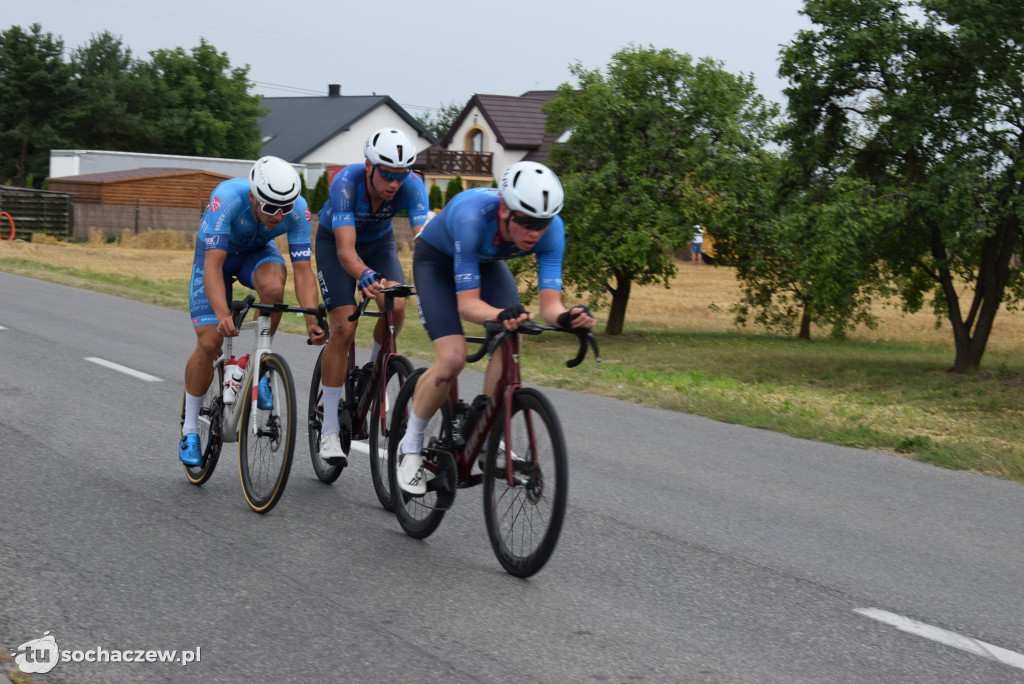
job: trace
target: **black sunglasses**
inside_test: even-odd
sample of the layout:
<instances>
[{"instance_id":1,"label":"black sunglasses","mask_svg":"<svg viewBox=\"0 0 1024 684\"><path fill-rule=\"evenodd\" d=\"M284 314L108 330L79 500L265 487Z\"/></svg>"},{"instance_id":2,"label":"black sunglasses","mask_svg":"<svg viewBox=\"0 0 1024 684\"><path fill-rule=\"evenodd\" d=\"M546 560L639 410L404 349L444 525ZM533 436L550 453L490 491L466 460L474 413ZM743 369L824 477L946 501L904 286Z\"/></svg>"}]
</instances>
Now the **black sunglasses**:
<instances>
[{"instance_id":1,"label":"black sunglasses","mask_svg":"<svg viewBox=\"0 0 1024 684\"><path fill-rule=\"evenodd\" d=\"M378 165L376 168L379 175L387 182L402 181L409 175L410 171L408 168L401 172L394 172L385 170Z\"/></svg>"},{"instance_id":2,"label":"black sunglasses","mask_svg":"<svg viewBox=\"0 0 1024 684\"><path fill-rule=\"evenodd\" d=\"M282 205L278 205L260 202L261 211L269 216L275 215L279 212L286 214L290 213L295 206L295 202Z\"/></svg>"},{"instance_id":3,"label":"black sunglasses","mask_svg":"<svg viewBox=\"0 0 1024 684\"><path fill-rule=\"evenodd\" d=\"M550 224L553 218L539 218L520 214L512 211L511 220L525 228L532 231L544 231Z\"/></svg>"}]
</instances>

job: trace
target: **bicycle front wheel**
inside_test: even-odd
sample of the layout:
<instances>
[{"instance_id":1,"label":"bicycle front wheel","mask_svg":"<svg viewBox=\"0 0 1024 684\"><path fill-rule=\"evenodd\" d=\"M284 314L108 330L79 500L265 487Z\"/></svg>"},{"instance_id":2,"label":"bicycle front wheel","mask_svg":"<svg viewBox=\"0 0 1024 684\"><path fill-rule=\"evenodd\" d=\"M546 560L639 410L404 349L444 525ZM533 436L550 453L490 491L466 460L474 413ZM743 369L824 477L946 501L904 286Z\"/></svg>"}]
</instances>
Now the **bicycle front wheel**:
<instances>
[{"instance_id":1,"label":"bicycle front wheel","mask_svg":"<svg viewBox=\"0 0 1024 684\"><path fill-rule=\"evenodd\" d=\"M388 448L388 470L393 509L401 527L409 536L419 539L424 539L436 530L454 499L457 476L451 449L451 413L449 399L431 418L423 435L424 471L428 483L425 495L417 496L406 493L398 485L398 471L400 446L412 408L412 400L416 385L425 370L421 369L412 374L398 394L393 411Z\"/></svg>"},{"instance_id":2,"label":"bicycle front wheel","mask_svg":"<svg viewBox=\"0 0 1024 684\"><path fill-rule=\"evenodd\" d=\"M191 466L183 464L186 476L190 483L198 486L204 484L213 474L223 445L221 423L223 404L221 397L221 388L223 384L223 366L219 365L215 370L210 386L203 398L199 418L199 435L204 457L203 465ZM183 390L181 417L181 424L184 425L185 415L185 394Z\"/></svg>"},{"instance_id":3,"label":"bicycle front wheel","mask_svg":"<svg viewBox=\"0 0 1024 684\"><path fill-rule=\"evenodd\" d=\"M345 466L341 464L329 464L319 457L324 413L322 377L322 361L325 348L323 346L315 364L310 386L308 405L308 435L310 454L314 471L320 481L329 484L335 482L341 474ZM351 440L350 420L344 407L346 402L345 391L348 387L346 382L339 406L335 408L339 412L340 436L345 454L349 451Z\"/></svg>"},{"instance_id":4,"label":"bicycle front wheel","mask_svg":"<svg viewBox=\"0 0 1024 684\"><path fill-rule=\"evenodd\" d=\"M272 353L264 356L258 372L250 376L245 391L238 399L244 401L239 428L239 472L244 495L249 506L258 513L266 513L274 507L283 493L289 474L293 455L296 429L296 403L293 377L284 357ZM259 408L257 403L252 401L254 387L264 375L269 376L273 407L266 410Z\"/></svg>"},{"instance_id":5,"label":"bicycle front wheel","mask_svg":"<svg viewBox=\"0 0 1024 684\"><path fill-rule=\"evenodd\" d=\"M485 457L483 484L484 513L488 535L497 558L507 572L518 577L529 577L541 569L549 559L557 543L565 514L568 492L568 460L562 428L552 405L543 394L531 388L520 388L513 393L509 431L505 433L502 419L497 420L490 434ZM513 470L510 485L507 470L510 466ZM498 467L498 460L504 461L503 467Z\"/></svg>"},{"instance_id":6,"label":"bicycle front wheel","mask_svg":"<svg viewBox=\"0 0 1024 684\"><path fill-rule=\"evenodd\" d=\"M382 402L380 388L374 388L366 390L375 392L371 412L369 435L369 451L372 481L379 501L385 510L393 511L391 491L389 484L388 462L388 449L393 409L396 405L398 395L402 387L415 370L408 359L402 356L391 356L384 377L384 401Z\"/></svg>"}]
</instances>

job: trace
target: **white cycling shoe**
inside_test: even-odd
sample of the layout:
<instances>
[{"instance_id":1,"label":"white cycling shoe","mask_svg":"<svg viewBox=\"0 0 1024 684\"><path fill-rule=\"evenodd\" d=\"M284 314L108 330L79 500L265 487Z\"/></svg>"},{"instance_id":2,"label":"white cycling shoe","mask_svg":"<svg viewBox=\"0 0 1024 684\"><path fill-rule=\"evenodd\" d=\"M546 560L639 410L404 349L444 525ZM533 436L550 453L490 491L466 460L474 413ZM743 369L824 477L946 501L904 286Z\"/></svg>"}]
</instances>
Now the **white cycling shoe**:
<instances>
[{"instance_id":1,"label":"white cycling shoe","mask_svg":"<svg viewBox=\"0 0 1024 684\"><path fill-rule=\"evenodd\" d=\"M319 456L322 460L331 465L342 464L347 466L347 457L342 448L339 435L334 433L322 436Z\"/></svg>"},{"instance_id":2,"label":"white cycling shoe","mask_svg":"<svg viewBox=\"0 0 1024 684\"><path fill-rule=\"evenodd\" d=\"M398 470L399 487L405 492L415 496L423 496L427 491L423 466L423 459L420 453L407 452L401 454Z\"/></svg>"}]
</instances>

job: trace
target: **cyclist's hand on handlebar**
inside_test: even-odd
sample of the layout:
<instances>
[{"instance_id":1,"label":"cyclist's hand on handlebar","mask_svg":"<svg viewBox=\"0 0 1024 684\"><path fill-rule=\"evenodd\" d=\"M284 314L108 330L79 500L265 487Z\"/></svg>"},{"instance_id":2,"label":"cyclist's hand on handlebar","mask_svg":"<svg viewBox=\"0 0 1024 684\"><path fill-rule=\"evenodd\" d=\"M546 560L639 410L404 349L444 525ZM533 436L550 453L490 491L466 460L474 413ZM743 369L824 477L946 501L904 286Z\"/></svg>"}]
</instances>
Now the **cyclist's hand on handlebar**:
<instances>
[{"instance_id":1,"label":"cyclist's hand on handlebar","mask_svg":"<svg viewBox=\"0 0 1024 684\"><path fill-rule=\"evenodd\" d=\"M502 323L506 330L511 331L516 330L520 324L533 318L533 314L525 311L522 305L508 306L500 312L495 320Z\"/></svg>"},{"instance_id":2,"label":"cyclist's hand on handlebar","mask_svg":"<svg viewBox=\"0 0 1024 684\"><path fill-rule=\"evenodd\" d=\"M231 337L238 336L238 331L235 326L232 314L230 313L218 318L217 330L219 334L225 337Z\"/></svg>"},{"instance_id":3,"label":"cyclist's hand on handlebar","mask_svg":"<svg viewBox=\"0 0 1024 684\"><path fill-rule=\"evenodd\" d=\"M577 305L557 316L557 325L562 328L569 329L577 328L588 329L594 327L596 320L592 315L588 307L584 305Z\"/></svg>"},{"instance_id":4,"label":"cyclist's hand on handlebar","mask_svg":"<svg viewBox=\"0 0 1024 684\"><path fill-rule=\"evenodd\" d=\"M307 321L306 325L307 329L307 335L311 344L316 345L323 345L326 340L326 333L320 326L317 321L311 321L313 322Z\"/></svg>"},{"instance_id":5,"label":"cyclist's hand on handlebar","mask_svg":"<svg viewBox=\"0 0 1024 684\"><path fill-rule=\"evenodd\" d=\"M384 286L385 281L383 277L372 269L366 268L362 274L358 283L358 287L363 296L368 298L376 296Z\"/></svg>"}]
</instances>

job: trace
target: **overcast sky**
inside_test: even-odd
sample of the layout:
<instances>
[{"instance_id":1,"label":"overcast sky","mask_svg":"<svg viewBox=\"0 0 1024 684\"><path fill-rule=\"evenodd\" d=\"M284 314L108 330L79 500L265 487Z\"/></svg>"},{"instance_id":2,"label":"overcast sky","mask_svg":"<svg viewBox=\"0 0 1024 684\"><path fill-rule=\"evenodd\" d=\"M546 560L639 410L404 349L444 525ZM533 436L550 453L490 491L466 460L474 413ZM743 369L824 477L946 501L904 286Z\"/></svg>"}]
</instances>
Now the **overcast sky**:
<instances>
[{"instance_id":1,"label":"overcast sky","mask_svg":"<svg viewBox=\"0 0 1024 684\"><path fill-rule=\"evenodd\" d=\"M152 49L194 48L202 37L229 56L232 66L249 65L256 92L265 96L324 95L329 83L339 83L345 95L387 94L415 115L453 102L462 107L474 93L517 95L533 89L551 89L573 80L568 66L579 61L588 69L603 69L616 51L628 45L652 46L722 61L727 71L752 75L764 96L782 104L784 83L777 77L779 49L810 23L799 12L804 0L590 0L526 0L410 2L336 1L281 2L277 0L174 0L162 4L140 0L2 0L1 27L40 25L73 50L104 29L121 38L137 57L146 57Z\"/></svg>"}]
</instances>

